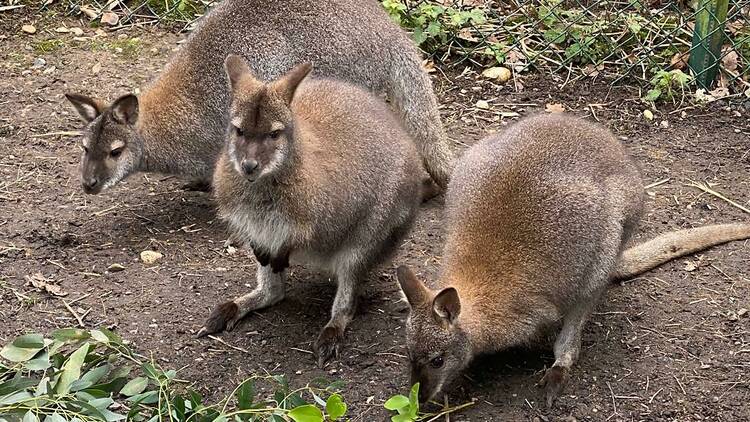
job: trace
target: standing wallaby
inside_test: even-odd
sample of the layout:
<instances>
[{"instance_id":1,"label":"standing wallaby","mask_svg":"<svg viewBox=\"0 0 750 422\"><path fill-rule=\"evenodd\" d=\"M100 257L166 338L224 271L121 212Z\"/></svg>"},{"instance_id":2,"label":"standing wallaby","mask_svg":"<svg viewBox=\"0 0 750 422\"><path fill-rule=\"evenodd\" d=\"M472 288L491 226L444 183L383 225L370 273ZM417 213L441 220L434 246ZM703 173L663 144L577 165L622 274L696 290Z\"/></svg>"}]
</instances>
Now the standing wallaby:
<instances>
[{"instance_id":1,"label":"standing wallaby","mask_svg":"<svg viewBox=\"0 0 750 422\"><path fill-rule=\"evenodd\" d=\"M422 69L418 51L405 32L392 22L378 2L355 0L225 0L206 16L158 78L145 88L140 96L124 95L108 106L101 100L77 94L65 94L88 124L84 130L81 169L82 184L85 192L95 194L116 184L128 175L140 171L184 175L208 186L228 122L226 113L230 101L222 64L228 54L239 54L247 59L254 74L263 79L271 80L290 70L293 64L310 61L315 64L316 74L352 82L375 92L384 92L394 104L408 131L417 141L426 168L437 184L446 187L454 161L441 122L430 79Z\"/></svg>"},{"instance_id":2,"label":"standing wallaby","mask_svg":"<svg viewBox=\"0 0 750 422\"><path fill-rule=\"evenodd\" d=\"M549 407L560 393L579 354L583 325L613 280L631 277L675 258L718 244L750 237L750 224L717 225L668 233L629 249L623 248L636 227L642 210L642 179L636 167L616 138L601 126L566 115L551 115L528 118L476 144L458 161L446 194L446 214L450 220L437 291L426 288L406 266L397 269L398 280L411 308L406 326L412 383L419 382L421 401L429 400L464 369L475 356L528 343L562 323L554 345L555 362L541 380Z\"/></svg>"},{"instance_id":3,"label":"standing wallaby","mask_svg":"<svg viewBox=\"0 0 750 422\"><path fill-rule=\"evenodd\" d=\"M358 284L395 249L411 226L420 201L419 159L415 146L385 103L362 89L342 82L327 79L303 81L312 67L308 64L299 65L282 77L269 83L258 81L242 58L231 54L224 62L232 93L227 145L218 162L213 182L220 217L227 222L232 233L253 249L258 262L256 288L250 293L215 307L198 336L232 328L248 312L271 305L283 299L285 270L291 260L312 265L335 276L338 284L330 319L313 346L320 366L337 354L347 325L353 317Z\"/></svg>"}]
</instances>

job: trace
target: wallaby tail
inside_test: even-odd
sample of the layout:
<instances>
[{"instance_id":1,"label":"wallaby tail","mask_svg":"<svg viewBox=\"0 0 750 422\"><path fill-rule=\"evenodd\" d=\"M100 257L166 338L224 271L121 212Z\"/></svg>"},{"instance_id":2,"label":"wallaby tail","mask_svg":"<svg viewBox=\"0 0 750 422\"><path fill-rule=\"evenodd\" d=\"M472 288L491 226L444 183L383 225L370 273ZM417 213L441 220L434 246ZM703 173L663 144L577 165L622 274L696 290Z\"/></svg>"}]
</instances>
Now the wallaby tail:
<instances>
[{"instance_id":1,"label":"wallaby tail","mask_svg":"<svg viewBox=\"0 0 750 422\"><path fill-rule=\"evenodd\" d=\"M399 112L407 130L417 143L426 170L437 184L442 188L446 188L452 172L454 163L454 155L448 143L448 139L444 131L438 109L438 105L429 76L422 70L418 54L410 44L409 48L399 50L392 58L392 77L388 87L388 96Z\"/></svg>"},{"instance_id":2,"label":"wallaby tail","mask_svg":"<svg viewBox=\"0 0 750 422\"><path fill-rule=\"evenodd\" d=\"M729 224L713 225L702 227L675 231L662 234L651 240L628 249L623 252L611 276L612 281L628 279L676 258L700 251L710 247L731 241L750 238L750 224Z\"/></svg>"}]
</instances>

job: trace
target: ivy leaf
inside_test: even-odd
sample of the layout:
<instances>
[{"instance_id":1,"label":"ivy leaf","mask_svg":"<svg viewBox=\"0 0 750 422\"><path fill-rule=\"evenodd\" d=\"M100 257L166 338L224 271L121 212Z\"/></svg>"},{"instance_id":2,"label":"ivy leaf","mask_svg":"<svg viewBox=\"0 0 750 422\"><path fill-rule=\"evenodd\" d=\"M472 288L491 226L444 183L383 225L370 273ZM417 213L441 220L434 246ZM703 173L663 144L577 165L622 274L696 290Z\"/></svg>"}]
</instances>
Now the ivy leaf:
<instances>
[{"instance_id":1,"label":"ivy leaf","mask_svg":"<svg viewBox=\"0 0 750 422\"><path fill-rule=\"evenodd\" d=\"M321 411L316 407L307 403L306 405L296 407L287 414L290 418L296 422L323 422L323 415Z\"/></svg>"},{"instance_id":2,"label":"ivy leaf","mask_svg":"<svg viewBox=\"0 0 750 422\"><path fill-rule=\"evenodd\" d=\"M326 412L329 418L334 421L337 420L346 414L347 410L347 406L344 402L342 398L339 394L332 394L328 399L325 405Z\"/></svg>"}]
</instances>

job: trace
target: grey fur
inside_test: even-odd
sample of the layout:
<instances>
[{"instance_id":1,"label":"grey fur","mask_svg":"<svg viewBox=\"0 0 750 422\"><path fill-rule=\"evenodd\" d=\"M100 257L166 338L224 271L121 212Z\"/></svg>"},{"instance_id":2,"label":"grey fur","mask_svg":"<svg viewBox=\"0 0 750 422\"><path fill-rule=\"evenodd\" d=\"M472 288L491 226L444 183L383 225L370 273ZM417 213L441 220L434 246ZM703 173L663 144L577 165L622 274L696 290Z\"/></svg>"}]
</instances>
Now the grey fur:
<instances>
[{"instance_id":1,"label":"grey fur","mask_svg":"<svg viewBox=\"0 0 750 422\"><path fill-rule=\"evenodd\" d=\"M277 0L270 2L255 0L225 0L206 16L155 81L144 88L140 98L140 115L127 134L116 134L132 151L127 162L115 163L107 154L114 139L106 131L95 131L92 141L100 146L101 152L91 154L83 165L82 174L100 179L99 188L86 190L97 194L103 185L110 186L137 171L171 173L205 181L210 180L228 122L226 113L230 100L222 64L227 54L238 54L247 59L253 72L264 80L273 79L288 71L294 64L310 60L316 67L316 75L349 81L375 92L387 94L419 146L426 168L438 185L446 186L453 164L453 157L443 130L430 80L422 69L419 52L404 31L392 22L378 2L353 0ZM92 107L75 96L67 96L91 127L113 124L104 106L91 122ZM106 166L100 163L107 160L111 162Z\"/></svg>"}]
</instances>

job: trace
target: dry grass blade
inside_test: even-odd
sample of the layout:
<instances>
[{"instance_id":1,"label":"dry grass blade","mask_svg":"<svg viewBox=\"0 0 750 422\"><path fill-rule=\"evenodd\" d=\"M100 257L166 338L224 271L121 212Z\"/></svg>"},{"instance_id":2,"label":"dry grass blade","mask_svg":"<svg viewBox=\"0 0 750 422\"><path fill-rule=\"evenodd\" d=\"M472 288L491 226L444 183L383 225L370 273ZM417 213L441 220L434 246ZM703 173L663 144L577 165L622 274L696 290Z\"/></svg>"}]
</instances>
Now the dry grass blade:
<instances>
[{"instance_id":1,"label":"dry grass blade","mask_svg":"<svg viewBox=\"0 0 750 422\"><path fill-rule=\"evenodd\" d=\"M750 214L750 209L749 209L734 201L728 198L722 194L714 190L706 183L699 183L691 180L687 186L698 188L704 192L716 197L745 212L746 213Z\"/></svg>"}]
</instances>

